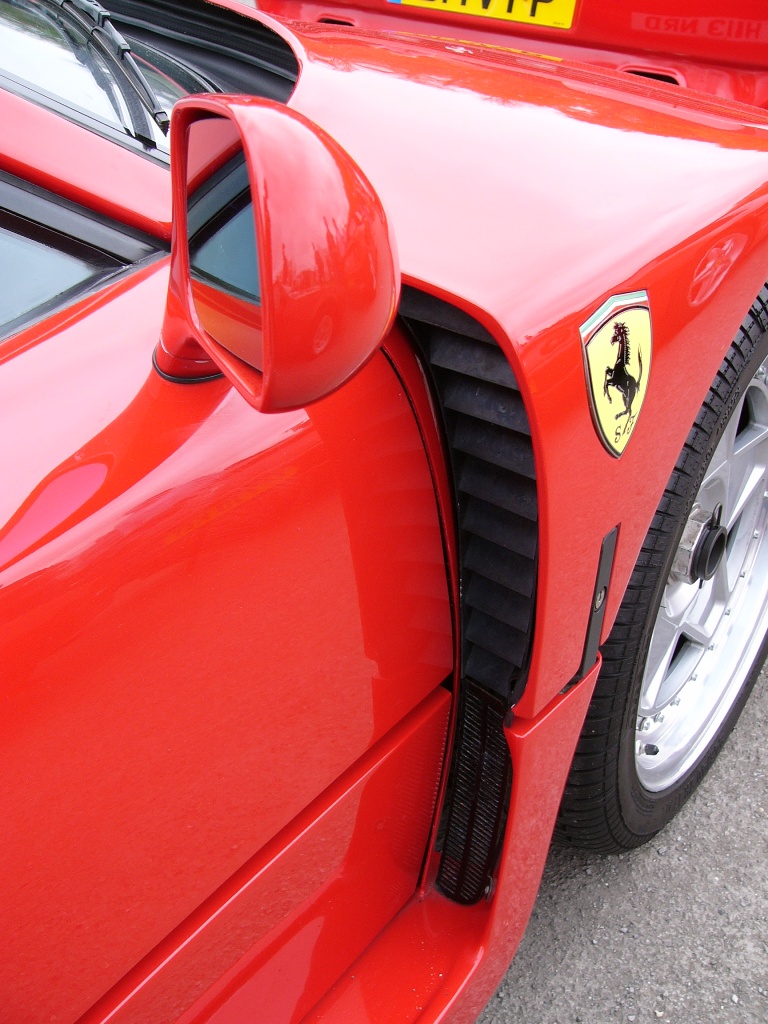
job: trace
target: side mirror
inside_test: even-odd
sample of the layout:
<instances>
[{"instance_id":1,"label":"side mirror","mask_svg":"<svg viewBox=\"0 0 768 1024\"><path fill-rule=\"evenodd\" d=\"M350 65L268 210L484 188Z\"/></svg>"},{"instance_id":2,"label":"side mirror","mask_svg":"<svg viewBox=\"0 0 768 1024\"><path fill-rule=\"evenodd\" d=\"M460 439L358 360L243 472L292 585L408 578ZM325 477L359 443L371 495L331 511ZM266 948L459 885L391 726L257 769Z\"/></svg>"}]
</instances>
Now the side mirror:
<instances>
[{"instance_id":1,"label":"side mirror","mask_svg":"<svg viewBox=\"0 0 768 1024\"><path fill-rule=\"evenodd\" d=\"M173 233L170 282L161 340L155 352L155 366L163 376L179 381L198 381L223 372L254 407L267 413L306 405L334 391L372 355L391 326L399 294L399 272L384 210L374 190L355 163L328 135L300 114L270 102L251 97L192 97L176 105L172 118Z\"/></svg>"}]
</instances>

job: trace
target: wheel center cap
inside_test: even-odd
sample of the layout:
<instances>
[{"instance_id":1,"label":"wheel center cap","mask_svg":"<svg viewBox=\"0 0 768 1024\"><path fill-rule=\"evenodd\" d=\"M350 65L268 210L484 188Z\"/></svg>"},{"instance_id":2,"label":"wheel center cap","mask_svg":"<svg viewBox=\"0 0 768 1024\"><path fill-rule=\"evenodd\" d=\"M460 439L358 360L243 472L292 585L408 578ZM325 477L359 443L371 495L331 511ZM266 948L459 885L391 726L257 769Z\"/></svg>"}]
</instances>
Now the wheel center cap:
<instances>
[{"instance_id":1,"label":"wheel center cap","mask_svg":"<svg viewBox=\"0 0 768 1024\"><path fill-rule=\"evenodd\" d=\"M693 553L691 568L694 581L708 581L713 577L726 551L727 532L723 526L710 523L701 535Z\"/></svg>"},{"instance_id":2,"label":"wheel center cap","mask_svg":"<svg viewBox=\"0 0 768 1024\"><path fill-rule=\"evenodd\" d=\"M685 526L673 564L670 576L672 580L692 584L712 579L726 551L727 543L727 531L720 523L722 507L719 503L711 513L695 505Z\"/></svg>"}]
</instances>

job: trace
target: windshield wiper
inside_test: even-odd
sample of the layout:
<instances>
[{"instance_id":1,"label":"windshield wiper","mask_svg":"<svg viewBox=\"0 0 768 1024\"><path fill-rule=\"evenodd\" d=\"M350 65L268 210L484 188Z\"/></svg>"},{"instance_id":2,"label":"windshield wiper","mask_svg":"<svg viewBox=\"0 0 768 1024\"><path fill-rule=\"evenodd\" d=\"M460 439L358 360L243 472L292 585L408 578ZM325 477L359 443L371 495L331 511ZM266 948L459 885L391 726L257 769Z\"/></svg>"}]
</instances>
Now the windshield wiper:
<instances>
[{"instance_id":1,"label":"windshield wiper","mask_svg":"<svg viewBox=\"0 0 768 1024\"><path fill-rule=\"evenodd\" d=\"M149 122L147 112L163 134L167 134L170 122L169 114L164 109L146 78L139 68L124 37L117 31L111 21L109 12L94 0L53 0L59 9L95 42L102 51L106 52L127 81L123 93L133 125L135 136L150 145L156 144Z\"/></svg>"}]
</instances>

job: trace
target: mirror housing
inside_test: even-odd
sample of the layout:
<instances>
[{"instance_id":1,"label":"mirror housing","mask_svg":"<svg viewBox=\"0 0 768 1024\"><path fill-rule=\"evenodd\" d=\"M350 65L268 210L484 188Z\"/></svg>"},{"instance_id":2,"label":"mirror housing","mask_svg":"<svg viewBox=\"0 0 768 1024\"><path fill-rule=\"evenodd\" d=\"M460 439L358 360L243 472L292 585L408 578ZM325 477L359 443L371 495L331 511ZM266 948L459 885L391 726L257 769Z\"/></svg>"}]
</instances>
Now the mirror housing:
<instances>
[{"instance_id":1,"label":"mirror housing","mask_svg":"<svg viewBox=\"0 0 768 1024\"><path fill-rule=\"evenodd\" d=\"M359 168L334 140L302 115L269 101L250 97L196 96L177 103L172 115L171 148L173 203L173 230L170 280L161 338L154 355L155 368L165 377L182 383L204 380L223 372L254 407L265 412L302 407L331 393L358 370L376 350L394 320L401 281L394 246L381 201ZM252 282L245 292L212 278L201 277L190 264L190 220L201 219L194 209L198 190L214 194L227 161L245 165L241 175L250 191L250 213L242 214L255 238L256 255L247 256L247 247L238 247L238 264L222 242L215 257L220 267L234 267L237 280Z\"/></svg>"}]
</instances>

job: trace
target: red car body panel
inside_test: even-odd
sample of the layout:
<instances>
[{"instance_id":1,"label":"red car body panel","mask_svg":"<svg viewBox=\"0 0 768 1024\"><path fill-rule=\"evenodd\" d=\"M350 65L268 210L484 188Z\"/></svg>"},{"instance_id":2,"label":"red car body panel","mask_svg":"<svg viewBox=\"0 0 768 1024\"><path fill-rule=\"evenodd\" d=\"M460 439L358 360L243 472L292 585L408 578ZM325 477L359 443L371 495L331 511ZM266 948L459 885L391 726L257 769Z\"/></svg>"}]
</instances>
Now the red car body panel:
<instances>
[{"instance_id":1,"label":"red car body panel","mask_svg":"<svg viewBox=\"0 0 768 1024\"><path fill-rule=\"evenodd\" d=\"M422 863L443 753L450 696L440 687L395 730L385 750L375 748L360 766L342 778L238 873L86 1015L83 1021L123 1021L176 1019L245 1020L257 1014L275 1023L301 1020L350 963L378 935L413 892ZM422 771L434 786L409 792L409 779ZM412 797L403 809L403 790Z\"/></svg>"},{"instance_id":2,"label":"red car body panel","mask_svg":"<svg viewBox=\"0 0 768 1024\"><path fill-rule=\"evenodd\" d=\"M524 52L542 52L554 57L644 76L658 76L684 87L761 106L768 106L768 73L765 68L765 47L768 42L768 20L751 0L730 4L726 10L718 0L647 0L638 11L627 5L595 0L576 0L573 21L569 29L476 16L479 8L489 6L481 0L465 0L464 7L476 14L461 13L456 3L435 2L434 6L412 6L399 0L338 0L322 3L311 0L261 0L257 10L299 22L339 23L365 30L401 31L406 28L422 35L449 37L465 42L483 42ZM519 9L530 9L532 0L514 0ZM244 0L240 9L256 8Z\"/></svg>"},{"instance_id":3,"label":"red car body panel","mask_svg":"<svg viewBox=\"0 0 768 1024\"><path fill-rule=\"evenodd\" d=\"M457 1022L474 1020L502 977L522 937L536 897L559 800L572 754L599 670L599 663L567 694L559 695L535 722L512 718L506 730L514 768L509 822L499 868L496 890L487 902L472 906L458 906L429 888L421 900L413 900L359 961L352 965L326 999L306 1019L308 1024L342 1024L353 1021L365 1024L381 1021ZM397 986L396 979L407 971L409 986ZM222 1017L220 1024L236 1024L236 1018ZM565 764L552 751L563 752Z\"/></svg>"},{"instance_id":4,"label":"red car body panel","mask_svg":"<svg viewBox=\"0 0 768 1024\"><path fill-rule=\"evenodd\" d=\"M150 367L168 276L160 265L39 344L19 337L20 352L2 368L2 404L25 440L5 472L2 591L4 665L7 676L4 810L9 827L3 904L6 932L2 991L11 1020L75 1019L203 904L308 807L322 824L322 801L338 803L343 778L351 840L370 811L353 788L374 769L401 774L392 792L402 793L414 756L422 760L419 777L433 780L416 793L399 848L375 859L389 917L415 887L431 822L443 756L447 698L434 695L454 663L450 606L431 474L409 403L388 361L380 353L342 391L305 411L260 417L221 379L189 389L161 380ZM370 939L386 921L375 902L366 913L359 902L359 931ZM60 425L53 440L40 435L40 407ZM434 709L417 729L406 724L425 700ZM55 923L77 921L77 940ZM401 844L416 835L418 857ZM303 626L300 645L293 630L297 615ZM397 878L406 863L410 889Z\"/></svg>"},{"instance_id":5,"label":"red car body panel","mask_svg":"<svg viewBox=\"0 0 768 1024\"><path fill-rule=\"evenodd\" d=\"M683 95L673 109L663 88L632 80L620 93L611 75L509 53L456 51L452 43L372 36L356 44L346 39L343 63L338 60L341 30L320 26L298 37L305 48L300 79L290 103L331 133L366 171L393 221L404 279L458 303L486 326L507 354L522 389L531 421L542 504L540 584L534 661L517 715L537 715L578 670L602 537L622 523L606 621L608 630L656 505L700 401L749 302L761 286L768 257L765 213L768 208L768 116L731 104ZM644 416L623 459L611 459L597 439L590 414L578 327L606 297L640 288L648 291L653 315L655 380ZM692 283L708 253L732 236L739 241L739 261L728 269L728 285L709 295L691 295ZM696 335L696 363L681 356ZM463 125L460 144L454 131L457 116ZM493 224L493 231L477 232L476 224Z\"/></svg>"},{"instance_id":6,"label":"red car body panel","mask_svg":"<svg viewBox=\"0 0 768 1024\"><path fill-rule=\"evenodd\" d=\"M6 686L3 813L7 826L1 992L8 1020L241 1022L469 1021L480 1011L513 955L533 905L561 793L600 665L578 683L601 541L617 525L619 537L603 632L607 636L654 509L705 392L768 267L768 115L752 109L509 49L516 37L617 68L628 53L712 84L727 96L764 102L767 92L751 30L725 18L727 45L715 32L716 5L699 9L696 32L662 21L661 3L649 0L643 25L581 3L571 35L516 26L514 38L476 19L441 20L414 7L394 19L392 6L274 4L274 11L311 20L345 11L365 29L438 27L463 38L435 40L280 21L231 1L290 41L302 68L290 105L324 128L357 162L381 198L395 237L404 281L475 316L504 350L520 384L532 430L540 508L540 557L534 645L527 687L505 726L514 771L508 823L494 891L474 907L452 903L435 890L434 830L453 705L442 683L456 671L458 576L450 483L428 386L407 341L397 326L373 360L333 395L297 412L261 416L221 379L188 387L162 380L151 367L166 302L167 262L161 259L0 344L0 404L16 439L3 458L0 605ZM170 236L170 178L165 168L2 91L3 169L160 239ZM653 380L625 456L613 460L597 437L590 412L579 327L610 295L647 290L653 321ZM685 41L663 65L659 39Z\"/></svg>"},{"instance_id":7,"label":"red car body panel","mask_svg":"<svg viewBox=\"0 0 768 1024\"><path fill-rule=\"evenodd\" d=\"M169 239L171 231L170 214L171 200L170 177L163 166L136 153L128 152L102 136L86 131L46 108L32 104L10 93L4 92L0 100L6 135L0 166L7 171L75 202L160 238Z\"/></svg>"}]
</instances>

